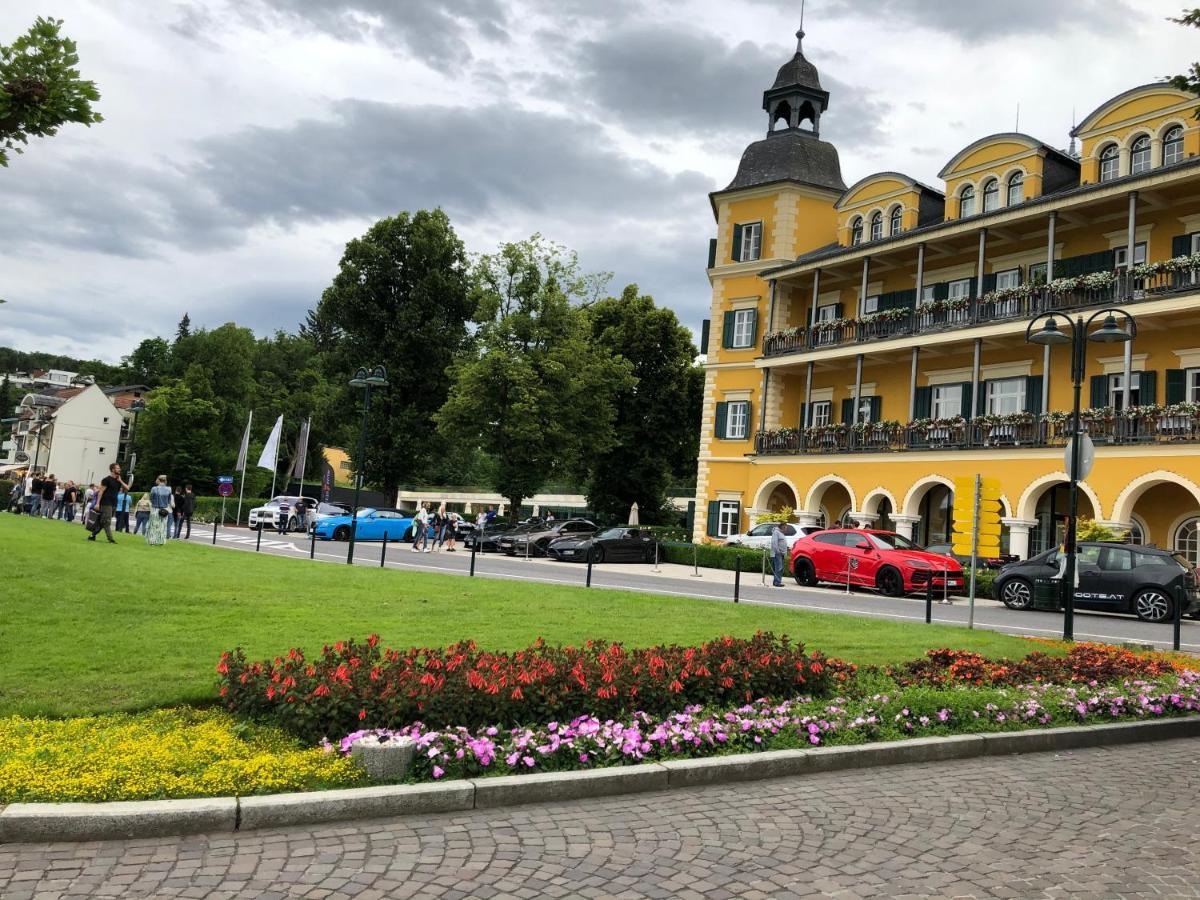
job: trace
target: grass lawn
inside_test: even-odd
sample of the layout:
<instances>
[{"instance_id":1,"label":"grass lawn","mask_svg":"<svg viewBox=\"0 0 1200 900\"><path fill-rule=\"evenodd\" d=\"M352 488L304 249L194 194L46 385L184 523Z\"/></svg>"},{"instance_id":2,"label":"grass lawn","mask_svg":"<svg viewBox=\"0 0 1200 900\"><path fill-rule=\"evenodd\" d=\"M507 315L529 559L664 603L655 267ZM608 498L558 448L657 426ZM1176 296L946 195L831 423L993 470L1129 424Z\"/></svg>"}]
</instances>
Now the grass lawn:
<instances>
[{"instance_id":1,"label":"grass lawn","mask_svg":"<svg viewBox=\"0 0 1200 900\"><path fill-rule=\"evenodd\" d=\"M1021 657L1035 647L1028 641L994 632L637 593L342 566L224 550L201 543L148 547L140 537L121 536L117 546L86 542L82 527L0 513L0 714L67 715L211 701L215 696L215 664L221 651L241 644L252 657L273 656L295 646L314 651L327 642L377 632L388 646L441 645L470 637L486 648L507 649L526 645L538 637L562 645L599 637L635 645L690 643L725 634L747 636L759 629L785 633L815 649L861 664L899 662L937 646L973 649L991 656Z\"/></svg>"}]
</instances>

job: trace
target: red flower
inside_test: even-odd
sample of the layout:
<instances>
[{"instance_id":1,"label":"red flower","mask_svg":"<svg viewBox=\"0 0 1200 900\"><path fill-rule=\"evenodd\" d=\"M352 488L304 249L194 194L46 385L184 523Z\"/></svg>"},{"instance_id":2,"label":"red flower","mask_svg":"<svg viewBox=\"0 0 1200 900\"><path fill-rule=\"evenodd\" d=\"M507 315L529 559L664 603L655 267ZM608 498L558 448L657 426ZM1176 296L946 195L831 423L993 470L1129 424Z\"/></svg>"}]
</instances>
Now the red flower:
<instances>
[{"instance_id":1,"label":"red flower","mask_svg":"<svg viewBox=\"0 0 1200 900\"><path fill-rule=\"evenodd\" d=\"M360 709L359 714L358 712L358 717L360 721L366 719L367 713L365 709Z\"/></svg>"}]
</instances>

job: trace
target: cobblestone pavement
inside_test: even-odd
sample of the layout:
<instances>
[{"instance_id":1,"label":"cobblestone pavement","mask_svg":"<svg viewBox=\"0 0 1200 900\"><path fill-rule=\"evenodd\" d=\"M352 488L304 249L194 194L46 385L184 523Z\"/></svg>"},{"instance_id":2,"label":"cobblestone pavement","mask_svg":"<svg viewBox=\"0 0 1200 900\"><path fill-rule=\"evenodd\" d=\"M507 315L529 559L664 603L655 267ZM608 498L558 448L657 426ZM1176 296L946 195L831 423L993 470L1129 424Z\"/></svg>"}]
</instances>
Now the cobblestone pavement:
<instances>
[{"instance_id":1,"label":"cobblestone pavement","mask_svg":"<svg viewBox=\"0 0 1200 900\"><path fill-rule=\"evenodd\" d=\"M16 900L33 897L391 898L396 897L711 897L875 896L1048 897L1200 896L1200 804L1195 740L1115 748L904 766L539 806L276 831L101 843L0 846L0 898Z\"/></svg>"}]
</instances>

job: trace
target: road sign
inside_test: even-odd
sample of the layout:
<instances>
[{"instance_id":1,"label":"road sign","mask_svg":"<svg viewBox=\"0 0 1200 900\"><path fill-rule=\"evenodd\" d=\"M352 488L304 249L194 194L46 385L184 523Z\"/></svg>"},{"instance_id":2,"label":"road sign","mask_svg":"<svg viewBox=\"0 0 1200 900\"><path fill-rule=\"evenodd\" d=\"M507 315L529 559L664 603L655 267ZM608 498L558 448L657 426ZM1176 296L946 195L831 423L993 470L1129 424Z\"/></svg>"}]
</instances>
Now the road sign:
<instances>
[{"instance_id":1,"label":"road sign","mask_svg":"<svg viewBox=\"0 0 1200 900\"><path fill-rule=\"evenodd\" d=\"M1095 455L1095 445L1087 434L1081 434L1079 438L1080 454L1078 478L1083 479L1089 475L1094 465ZM1072 443L1068 441L1064 453L1064 459L1065 471L1070 475L1072 464Z\"/></svg>"},{"instance_id":2,"label":"road sign","mask_svg":"<svg viewBox=\"0 0 1200 900\"><path fill-rule=\"evenodd\" d=\"M234 481L234 476L228 475L217 476L218 483L227 483L232 484Z\"/></svg>"},{"instance_id":3,"label":"road sign","mask_svg":"<svg viewBox=\"0 0 1200 900\"><path fill-rule=\"evenodd\" d=\"M218 494L223 497L228 497L233 495L233 483L223 482L218 484Z\"/></svg>"}]
</instances>

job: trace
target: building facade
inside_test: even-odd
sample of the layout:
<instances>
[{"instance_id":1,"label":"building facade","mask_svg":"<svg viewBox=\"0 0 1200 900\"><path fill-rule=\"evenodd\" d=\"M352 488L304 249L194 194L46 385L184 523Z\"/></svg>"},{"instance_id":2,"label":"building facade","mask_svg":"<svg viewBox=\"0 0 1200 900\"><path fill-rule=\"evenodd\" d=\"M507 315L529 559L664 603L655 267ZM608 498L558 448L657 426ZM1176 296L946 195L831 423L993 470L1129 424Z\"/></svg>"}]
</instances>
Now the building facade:
<instances>
[{"instance_id":1,"label":"building facade","mask_svg":"<svg viewBox=\"0 0 1200 900\"><path fill-rule=\"evenodd\" d=\"M762 512L792 508L801 523L842 521L894 530L927 544L950 539L954 478L984 473L1002 480L1003 544L1022 557L1055 545L1068 498L1064 451L1073 399L1070 347L1043 347L1027 341L1027 328L1040 316L1054 312L1060 328L1110 306L1134 316L1137 336L1127 343L1088 343L1082 390L1085 428L1096 447L1094 468L1080 487L1080 515L1129 531L1131 540L1178 548L1200 563L1200 135L1196 97L1161 83L1138 86L1102 103L1076 126L1067 152L1019 132L987 135L951 155L934 187L897 172L883 171L844 185L835 148L819 136L820 115L832 101L800 47L764 95L769 134L746 149L733 182L710 196L718 230L708 253L712 304L697 493L696 539L717 539L748 527Z\"/></svg>"},{"instance_id":2,"label":"building facade","mask_svg":"<svg viewBox=\"0 0 1200 900\"><path fill-rule=\"evenodd\" d=\"M70 480L85 484L99 481L107 473L110 463L118 462L125 417L103 389L94 385L43 394L28 394L22 398L12 435L19 456L17 464L33 472L55 476L60 481Z\"/></svg>"}]
</instances>

